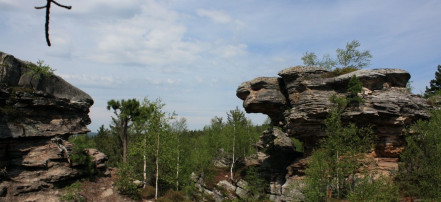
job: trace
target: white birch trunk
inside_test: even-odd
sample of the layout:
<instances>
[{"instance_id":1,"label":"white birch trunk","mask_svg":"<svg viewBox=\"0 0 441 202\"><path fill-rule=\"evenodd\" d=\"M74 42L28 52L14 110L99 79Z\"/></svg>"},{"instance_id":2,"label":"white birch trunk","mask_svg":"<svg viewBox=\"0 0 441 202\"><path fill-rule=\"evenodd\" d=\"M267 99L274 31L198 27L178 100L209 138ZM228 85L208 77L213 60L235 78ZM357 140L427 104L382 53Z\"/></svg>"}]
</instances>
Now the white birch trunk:
<instances>
[{"instance_id":1,"label":"white birch trunk","mask_svg":"<svg viewBox=\"0 0 441 202\"><path fill-rule=\"evenodd\" d=\"M179 191L179 159L180 161L179 156L179 142L178 145L178 149L177 158L177 162L176 177L176 191Z\"/></svg>"},{"instance_id":2,"label":"white birch trunk","mask_svg":"<svg viewBox=\"0 0 441 202\"><path fill-rule=\"evenodd\" d=\"M230 168L230 178L233 183L234 178L233 175L233 171L235 160L235 139L236 135L235 132L236 134L235 129L235 124L233 127L233 147L232 162Z\"/></svg>"},{"instance_id":3,"label":"white birch trunk","mask_svg":"<svg viewBox=\"0 0 441 202\"><path fill-rule=\"evenodd\" d=\"M143 161L143 165L144 163L143 168L143 179L144 181L143 188L145 188L147 180L147 172L146 168L147 170L146 155L144 150Z\"/></svg>"},{"instance_id":4,"label":"white birch trunk","mask_svg":"<svg viewBox=\"0 0 441 202\"><path fill-rule=\"evenodd\" d=\"M143 157L143 175L144 183L143 187L145 188L145 187L147 183L147 161L146 157L147 149L147 134L144 134L144 140Z\"/></svg>"},{"instance_id":5,"label":"white birch trunk","mask_svg":"<svg viewBox=\"0 0 441 202\"><path fill-rule=\"evenodd\" d=\"M157 143L156 160L156 177L155 182L156 180L155 185L155 200L157 200L158 196L158 186L159 170L159 133L157 133Z\"/></svg>"}]
</instances>

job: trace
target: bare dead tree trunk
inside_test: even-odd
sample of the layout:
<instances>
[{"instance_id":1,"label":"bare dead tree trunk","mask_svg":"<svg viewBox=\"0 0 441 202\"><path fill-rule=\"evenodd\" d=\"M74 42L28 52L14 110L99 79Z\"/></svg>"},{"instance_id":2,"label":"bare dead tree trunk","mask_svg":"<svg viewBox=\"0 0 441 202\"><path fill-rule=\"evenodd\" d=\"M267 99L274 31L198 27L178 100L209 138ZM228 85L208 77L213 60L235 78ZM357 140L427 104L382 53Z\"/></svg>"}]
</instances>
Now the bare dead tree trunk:
<instances>
[{"instance_id":1,"label":"bare dead tree trunk","mask_svg":"<svg viewBox=\"0 0 441 202\"><path fill-rule=\"evenodd\" d=\"M53 3L60 7L65 8L70 10L72 8L71 6L67 6L60 4L57 2L53 0L47 0L47 2L45 6L35 7L33 8L37 9L41 9L46 8L46 14L45 27L45 31L46 41L48 46L51 46L51 43L49 37L49 27L50 11L51 3Z\"/></svg>"},{"instance_id":2,"label":"bare dead tree trunk","mask_svg":"<svg viewBox=\"0 0 441 202\"><path fill-rule=\"evenodd\" d=\"M126 119L124 119L123 124L124 124L123 127L123 163L126 163L127 161L127 151L128 135L128 120Z\"/></svg>"}]
</instances>

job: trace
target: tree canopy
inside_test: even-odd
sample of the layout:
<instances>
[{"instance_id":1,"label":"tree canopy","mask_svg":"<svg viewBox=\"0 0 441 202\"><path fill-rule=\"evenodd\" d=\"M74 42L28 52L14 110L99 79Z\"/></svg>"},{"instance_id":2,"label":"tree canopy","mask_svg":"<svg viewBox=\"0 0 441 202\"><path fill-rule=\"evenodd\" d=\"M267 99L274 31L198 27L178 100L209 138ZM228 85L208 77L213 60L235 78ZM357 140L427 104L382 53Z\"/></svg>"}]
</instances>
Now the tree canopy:
<instances>
[{"instance_id":1,"label":"tree canopy","mask_svg":"<svg viewBox=\"0 0 441 202\"><path fill-rule=\"evenodd\" d=\"M435 73L435 79L432 79L430 82L430 87L429 89L426 85L425 96L426 97L428 97L435 94L437 91L441 90L441 65L438 65L437 70Z\"/></svg>"},{"instance_id":2,"label":"tree canopy","mask_svg":"<svg viewBox=\"0 0 441 202\"><path fill-rule=\"evenodd\" d=\"M302 58L304 65L308 66L317 67L321 67L330 70L334 68L352 68L361 69L365 67L369 66L372 56L369 51L362 51L358 50L360 43L356 40L347 43L345 49L338 48L336 51L336 59L332 59L329 54L325 54L322 58L322 60L319 60L314 52L305 52Z\"/></svg>"}]
</instances>

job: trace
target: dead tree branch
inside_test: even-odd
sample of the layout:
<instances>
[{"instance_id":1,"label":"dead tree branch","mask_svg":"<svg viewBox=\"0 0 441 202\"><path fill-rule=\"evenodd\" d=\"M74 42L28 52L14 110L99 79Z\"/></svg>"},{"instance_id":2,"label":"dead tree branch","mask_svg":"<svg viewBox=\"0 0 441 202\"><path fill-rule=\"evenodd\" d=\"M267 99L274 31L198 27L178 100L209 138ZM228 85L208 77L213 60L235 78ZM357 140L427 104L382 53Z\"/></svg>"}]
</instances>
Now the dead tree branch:
<instances>
[{"instance_id":1,"label":"dead tree branch","mask_svg":"<svg viewBox=\"0 0 441 202\"><path fill-rule=\"evenodd\" d=\"M51 47L51 43L49 37L49 25L50 13L51 3L53 3L58 6L67 9L71 9L72 7L73 6L69 6L63 5L53 0L47 0L47 4L45 6L35 7L35 9L42 9L46 8L46 13L45 30L46 41L49 47L50 45Z\"/></svg>"}]
</instances>

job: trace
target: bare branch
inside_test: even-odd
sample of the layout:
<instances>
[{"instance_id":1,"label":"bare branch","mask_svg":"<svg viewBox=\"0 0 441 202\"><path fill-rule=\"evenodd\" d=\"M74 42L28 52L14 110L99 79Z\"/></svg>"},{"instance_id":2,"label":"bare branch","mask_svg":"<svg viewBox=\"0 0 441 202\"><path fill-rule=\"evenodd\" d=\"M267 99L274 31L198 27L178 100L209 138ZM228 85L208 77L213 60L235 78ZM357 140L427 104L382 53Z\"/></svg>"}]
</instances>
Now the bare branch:
<instances>
[{"instance_id":1,"label":"bare branch","mask_svg":"<svg viewBox=\"0 0 441 202\"><path fill-rule=\"evenodd\" d=\"M73 6L68 6L60 4L57 2L53 0L47 0L47 4L45 6L35 7L33 8L38 9L42 9L46 8L46 14L45 29L45 33L46 41L49 47L50 45L51 47L51 43L49 37L49 25L50 13L50 9L51 3L53 3L60 7L68 9L71 9L72 7Z\"/></svg>"},{"instance_id":2,"label":"bare branch","mask_svg":"<svg viewBox=\"0 0 441 202\"><path fill-rule=\"evenodd\" d=\"M53 0L50 0L58 6L61 7L68 9L71 9L73 7L71 6L67 6L60 4L57 2Z\"/></svg>"},{"instance_id":3,"label":"bare branch","mask_svg":"<svg viewBox=\"0 0 441 202\"><path fill-rule=\"evenodd\" d=\"M48 6L44 6L38 7L37 6L33 8L38 9L42 9L47 7Z\"/></svg>"}]
</instances>

